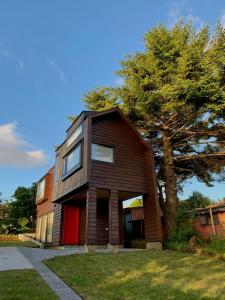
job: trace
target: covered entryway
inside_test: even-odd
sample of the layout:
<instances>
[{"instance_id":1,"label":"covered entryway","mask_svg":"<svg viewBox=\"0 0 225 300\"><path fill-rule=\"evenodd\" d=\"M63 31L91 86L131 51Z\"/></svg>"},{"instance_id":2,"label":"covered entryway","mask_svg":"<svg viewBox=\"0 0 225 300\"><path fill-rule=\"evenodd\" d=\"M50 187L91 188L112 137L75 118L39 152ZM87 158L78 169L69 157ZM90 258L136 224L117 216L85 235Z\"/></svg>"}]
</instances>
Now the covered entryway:
<instances>
[{"instance_id":1,"label":"covered entryway","mask_svg":"<svg viewBox=\"0 0 225 300\"><path fill-rule=\"evenodd\" d=\"M63 240L63 244L66 245L78 245L79 241L79 207L67 205L65 205L64 208L64 223Z\"/></svg>"}]
</instances>

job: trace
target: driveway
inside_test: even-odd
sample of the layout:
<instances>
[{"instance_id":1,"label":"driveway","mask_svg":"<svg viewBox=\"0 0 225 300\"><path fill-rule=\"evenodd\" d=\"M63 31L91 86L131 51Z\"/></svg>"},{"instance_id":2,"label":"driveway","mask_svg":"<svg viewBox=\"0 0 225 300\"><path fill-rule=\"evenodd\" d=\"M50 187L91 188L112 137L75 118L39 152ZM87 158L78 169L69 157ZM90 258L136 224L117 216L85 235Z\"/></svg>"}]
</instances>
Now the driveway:
<instances>
[{"instance_id":1,"label":"driveway","mask_svg":"<svg viewBox=\"0 0 225 300\"><path fill-rule=\"evenodd\" d=\"M17 247L1 247L0 250L0 271L12 270L23 269L31 269L34 267L33 266L29 261L27 258L25 258L23 254L19 251L18 251Z\"/></svg>"}]
</instances>

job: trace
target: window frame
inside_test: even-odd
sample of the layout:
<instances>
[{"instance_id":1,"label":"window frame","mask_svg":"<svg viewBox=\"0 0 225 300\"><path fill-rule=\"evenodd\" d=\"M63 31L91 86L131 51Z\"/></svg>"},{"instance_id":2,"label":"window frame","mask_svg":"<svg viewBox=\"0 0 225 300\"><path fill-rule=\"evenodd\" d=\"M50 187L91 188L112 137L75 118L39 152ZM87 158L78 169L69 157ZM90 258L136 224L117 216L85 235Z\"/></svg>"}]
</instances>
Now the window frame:
<instances>
[{"instance_id":1,"label":"window frame","mask_svg":"<svg viewBox=\"0 0 225 300\"><path fill-rule=\"evenodd\" d=\"M82 135L84 131L84 126L82 121L73 131L68 137L66 143L66 147L68 148ZM79 135L70 143L69 142L69 141L71 138L75 133L78 129L80 127L81 127L81 131Z\"/></svg>"},{"instance_id":2,"label":"window frame","mask_svg":"<svg viewBox=\"0 0 225 300\"><path fill-rule=\"evenodd\" d=\"M200 225L203 226L209 226L213 225L211 223L211 219L210 214L201 214L199 220L200 218ZM214 225L219 225L219 218L217 213L213 213L213 217ZM204 223L203 218L205 218L205 222Z\"/></svg>"},{"instance_id":3,"label":"window frame","mask_svg":"<svg viewBox=\"0 0 225 300\"><path fill-rule=\"evenodd\" d=\"M44 198L45 196L45 190L46 182L46 178L44 178L38 183L37 188L37 192L36 201L40 201L39 200ZM40 194L40 187L43 182L44 182L43 191L41 195Z\"/></svg>"},{"instance_id":4,"label":"window frame","mask_svg":"<svg viewBox=\"0 0 225 300\"><path fill-rule=\"evenodd\" d=\"M82 168L83 156L83 144L84 143L80 142L74 146L63 158L62 176L62 179L63 181L74 173L78 171L78 170ZM79 163L77 164L68 171L66 171L67 159L70 154L78 148L79 146L80 148L80 152L79 150L80 155L79 159Z\"/></svg>"},{"instance_id":5,"label":"window frame","mask_svg":"<svg viewBox=\"0 0 225 300\"><path fill-rule=\"evenodd\" d=\"M91 143L91 160L98 162L109 164L114 164L115 162L115 146L111 145L108 145L96 143ZM112 149L112 162L103 160L101 160L93 158L92 153L93 155L93 151L92 148L93 150L92 146L95 145L107 148Z\"/></svg>"}]
</instances>

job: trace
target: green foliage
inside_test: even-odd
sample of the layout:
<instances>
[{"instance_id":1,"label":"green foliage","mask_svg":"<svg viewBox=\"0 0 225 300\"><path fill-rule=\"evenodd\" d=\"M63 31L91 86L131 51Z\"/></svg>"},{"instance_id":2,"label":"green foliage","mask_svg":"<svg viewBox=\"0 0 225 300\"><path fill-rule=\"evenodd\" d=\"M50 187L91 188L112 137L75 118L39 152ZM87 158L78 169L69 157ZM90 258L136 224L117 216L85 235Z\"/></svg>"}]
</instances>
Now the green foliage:
<instances>
[{"instance_id":1,"label":"green foliage","mask_svg":"<svg viewBox=\"0 0 225 300\"><path fill-rule=\"evenodd\" d=\"M224 180L225 154L225 63L225 30L220 24L216 27L215 32L211 35L207 26L198 31L189 23L178 22L172 29L162 25L154 27L147 32L144 39L145 45L144 51L129 55L121 62L121 69L117 72L123 80L123 85L119 87L101 88L91 91L84 97L87 107L94 110L102 110L119 105L139 131L146 138L151 140L155 156L159 188L165 191L166 199L163 199L166 215L170 220L169 224L174 224L174 218L176 214L177 202L176 191L182 188L184 181L194 176L200 181L211 187L213 182L220 179Z\"/></svg>"},{"instance_id":2,"label":"green foliage","mask_svg":"<svg viewBox=\"0 0 225 300\"><path fill-rule=\"evenodd\" d=\"M36 219L36 206L35 202L36 196L36 184L34 184L28 188L23 187L19 187L15 190L14 197L13 201L4 201L0 206L0 234L16 234L29 231L34 230L35 224L34 220Z\"/></svg>"},{"instance_id":3,"label":"green foliage","mask_svg":"<svg viewBox=\"0 0 225 300\"><path fill-rule=\"evenodd\" d=\"M33 184L32 186L28 188L24 187L18 187L15 192L14 195L14 199L15 199L11 204L11 209L9 214L9 218L15 219L18 220L22 218L25 218L30 219L31 215L32 216L34 220L36 216L36 206L35 202L36 196L36 184Z\"/></svg>"},{"instance_id":4,"label":"green foliage","mask_svg":"<svg viewBox=\"0 0 225 300\"><path fill-rule=\"evenodd\" d=\"M143 200L141 199L137 199L133 200L129 206L130 207L142 207L143 205Z\"/></svg>"},{"instance_id":5,"label":"green foliage","mask_svg":"<svg viewBox=\"0 0 225 300\"><path fill-rule=\"evenodd\" d=\"M220 254L224 256L225 259L225 238L221 236L217 235L214 236L212 236L209 241L206 245L205 248L206 249L208 253L216 254Z\"/></svg>"}]
</instances>

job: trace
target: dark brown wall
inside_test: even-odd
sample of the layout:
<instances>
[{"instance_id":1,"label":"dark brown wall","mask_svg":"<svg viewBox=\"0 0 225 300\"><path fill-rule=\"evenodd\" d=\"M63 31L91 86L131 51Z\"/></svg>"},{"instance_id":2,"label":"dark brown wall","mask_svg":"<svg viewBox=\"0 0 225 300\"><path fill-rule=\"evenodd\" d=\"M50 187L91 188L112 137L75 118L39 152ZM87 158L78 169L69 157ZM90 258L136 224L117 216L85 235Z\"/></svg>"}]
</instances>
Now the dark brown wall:
<instances>
[{"instance_id":1,"label":"dark brown wall","mask_svg":"<svg viewBox=\"0 0 225 300\"><path fill-rule=\"evenodd\" d=\"M86 232L86 206L81 206L80 209L80 214L79 231L79 243L80 245L84 245L85 244Z\"/></svg>"},{"instance_id":2,"label":"dark brown wall","mask_svg":"<svg viewBox=\"0 0 225 300\"><path fill-rule=\"evenodd\" d=\"M41 216L54 210L54 203L52 203L53 191L54 170L54 168L53 167L46 175L44 178L45 178L45 185L44 198L42 199L37 199L37 217Z\"/></svg>"},{"instance_id":3,"label":"dark brown wall","mask_svg":"<svg viewBox=\"0 0 225 300\"><path fill-rule=\"evenodd\" d=\"M55 204L54 214L53 231L53 240L52 244L55 245L60 245L62 244L63 232L63 208L61 204Z\"/></svg>"},{"instance_id":4,"label":"dark brown wall","mask_svg":"<svg viewBox=\"0 0 225 300\"><path fill-rule=\"evenodd\" d=\"M93 119L92 130L92 143L107 145L115 147L114 154L114 164L95 161L91 161L91 180L94 185L107 188L127 191L138 192L142 193L147 191L146 176L147 172L146 159L145 155L146 149L130 128L116 113L112 115L108 115L104 117Z\"/></svg>"},{"instance_id":5,"label":"dark brown wall","mask_svg":"<svg viewBox=\"0 0 225 300\"><path fill-rule=\"evenodd\" d=\"M68 147L66 141L65 142L56 152L56 156L60 157L59 158L58 171L59 169L59 181L54 184L54 200L56 200L66 195L75 189L83 185L87 182L87 132L88 128L87 123L88 123L87 119L86 119L83 124L84 124L83 130L83 135L79 138L72 144ZM80 142L82 142L83 151L82 160L82 168L74 173L66 179L62 181L61 179L64 159L64 157L72 148ZM76 128L80 123L81 122L77 122L70 128L69 133L71 134Z\"/></svg>"}]
</instances>

